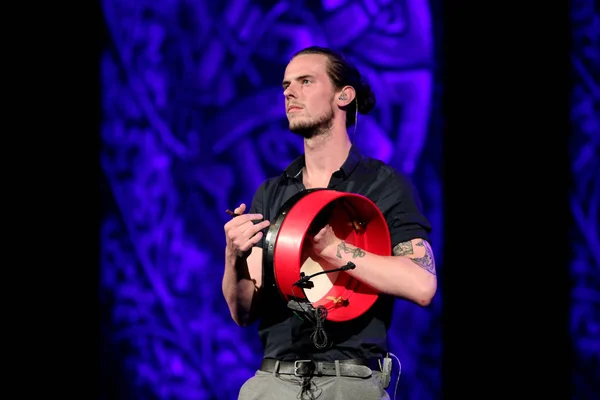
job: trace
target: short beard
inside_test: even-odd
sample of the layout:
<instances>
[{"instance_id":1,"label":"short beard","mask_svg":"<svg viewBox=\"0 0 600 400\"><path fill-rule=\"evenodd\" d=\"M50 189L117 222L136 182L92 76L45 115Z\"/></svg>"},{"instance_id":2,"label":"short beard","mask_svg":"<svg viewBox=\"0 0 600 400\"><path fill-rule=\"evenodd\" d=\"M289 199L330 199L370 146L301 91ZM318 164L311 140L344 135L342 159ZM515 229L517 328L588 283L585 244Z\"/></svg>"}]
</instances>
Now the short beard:
<instances>
[{"instance_id":1,"label":"short beard","mask_svg":"<svg viewBox=\"0 0 600 400\"><path fill-rule=\"evenodd\" d=\"M291 123L289 126L290 131L306 139L310 139L319 136L327 134L331 129L333 122L334 113L332 108L330 108L329 111L317 119L301 123L294 126L293 127Z\"/></svg>"}]
</instances>

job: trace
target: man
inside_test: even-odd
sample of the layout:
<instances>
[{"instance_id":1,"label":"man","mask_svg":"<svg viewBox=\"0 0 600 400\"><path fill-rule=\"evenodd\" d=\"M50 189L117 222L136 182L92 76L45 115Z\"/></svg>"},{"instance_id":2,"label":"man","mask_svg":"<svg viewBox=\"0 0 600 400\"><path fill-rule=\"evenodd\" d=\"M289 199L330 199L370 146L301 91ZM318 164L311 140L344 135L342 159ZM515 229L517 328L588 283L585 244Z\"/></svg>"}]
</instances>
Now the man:
<instances>
[{"instance_id":1,"label":"man","mask_svg":"<svg viewBox=\"0 0 600 400\"><path fill-rule=\"evenodd\" d=\"M242 386L238 399L296 399L300 398L362 400L387 398L385 376L381 371L381 360L387 356L387 331L390 324L393 298L402 298L426 307L434 296L437 286L434 258L427 236L431 229L428 221L421 213L413 186L404 176L382 162L363 155L352 144L346 129L355 124L358 113L365 114L371 111L376 103L373 93L356 68L335 51L319 47L310 47L295 54L284 71L283 86L289 130L304 137L304 154L291 163L282 175L267 180L257 189L249 211L243 203L233 211L237 215L225 224L226 243L225 262L222 290L234 321L242 327L260 319L259 333L264 349L264 357L259 371ZM307 238L305 246L312 246L311 253L338 268L354 260L356 267L346 273L374 288L380 293L377 301L366 313L351 321L328 324L325 329L332 344L323 348L316 347L309 338L311 333L306 321L294 313L277 291L265 286L262 265L264 234L284 202L299 191L314 188L325 188L361 194L372 200L381 210L388 224L392 241L392 256L376 255L355 247L337 238L329 224ZM329 375L322 375L323 370L331 371ZM307 363L297 360L312 360Z\"/></svg>"}]
</instances>

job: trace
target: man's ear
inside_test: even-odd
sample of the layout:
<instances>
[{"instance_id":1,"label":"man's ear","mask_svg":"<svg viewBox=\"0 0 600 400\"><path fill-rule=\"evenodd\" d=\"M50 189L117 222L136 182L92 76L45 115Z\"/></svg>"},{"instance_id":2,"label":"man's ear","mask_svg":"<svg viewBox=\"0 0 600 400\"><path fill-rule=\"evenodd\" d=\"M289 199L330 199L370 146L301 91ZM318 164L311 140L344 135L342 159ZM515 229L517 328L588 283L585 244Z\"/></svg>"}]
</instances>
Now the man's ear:
<instances>
[{"instance_id":1,"label":"man's ear","mask_svg":"<svg viewBox=\"0 0 600 400\"><path fill-rule=\"evenodd\" d=\"M338 102L338 106L342 107L346 107L349 104L354 100L356 96L356 92L352 86L345 86L345 87L341 89L338 93L337 102Z\"/></svg>"}]
</instances>

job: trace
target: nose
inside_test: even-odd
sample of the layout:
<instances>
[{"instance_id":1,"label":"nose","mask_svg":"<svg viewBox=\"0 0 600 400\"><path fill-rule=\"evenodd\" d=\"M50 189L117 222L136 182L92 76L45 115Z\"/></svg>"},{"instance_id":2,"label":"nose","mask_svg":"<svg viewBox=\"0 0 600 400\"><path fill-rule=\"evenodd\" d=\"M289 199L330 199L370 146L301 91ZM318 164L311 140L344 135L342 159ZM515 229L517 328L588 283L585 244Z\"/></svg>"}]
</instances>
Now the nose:
<instances>
[{"instance_id":1,"label":"nose","mask_svg":"<svg viewBox=\"0 0 600 400\"><path fill-rule=\"evenodd\" d=\"M288 99L292 97L295 98L296 96L295 91L293 88L293 84L291 84L284 90L283 94L286 99Z\"/></svg>"}]
</instances>

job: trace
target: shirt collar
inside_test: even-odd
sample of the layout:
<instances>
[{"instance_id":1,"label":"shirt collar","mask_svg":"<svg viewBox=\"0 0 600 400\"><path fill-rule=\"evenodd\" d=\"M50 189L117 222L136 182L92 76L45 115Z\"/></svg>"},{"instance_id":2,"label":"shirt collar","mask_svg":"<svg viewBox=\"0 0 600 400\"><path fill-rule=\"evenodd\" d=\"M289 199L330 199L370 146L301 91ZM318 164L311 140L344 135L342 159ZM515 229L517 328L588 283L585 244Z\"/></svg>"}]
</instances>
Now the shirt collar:
<instances>
[{"instance_id":1,"label":"shirt collar","mask_svg":"<svg viewBox=\"0 0 600 400\"><path fill-rule=\"evenodd\" d=\"M361 153L358 148L354 145L352 145L347 158L339 170L342 174L344 178L349 177L363 157ZM305 158L304 154L302 154L289 164L287 168L284 170L284 174L289 178L298 178L302 170L305 165Z\"/></svg>"}]
</instances>

